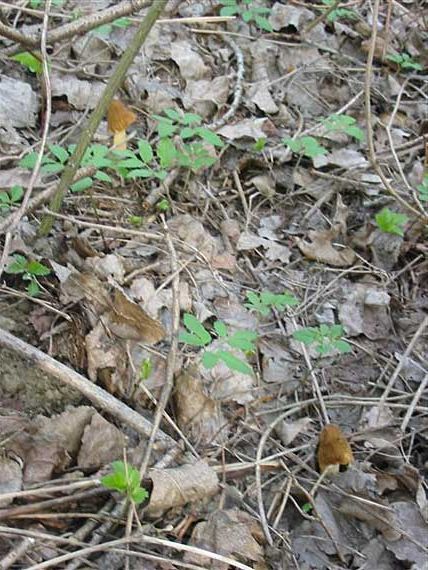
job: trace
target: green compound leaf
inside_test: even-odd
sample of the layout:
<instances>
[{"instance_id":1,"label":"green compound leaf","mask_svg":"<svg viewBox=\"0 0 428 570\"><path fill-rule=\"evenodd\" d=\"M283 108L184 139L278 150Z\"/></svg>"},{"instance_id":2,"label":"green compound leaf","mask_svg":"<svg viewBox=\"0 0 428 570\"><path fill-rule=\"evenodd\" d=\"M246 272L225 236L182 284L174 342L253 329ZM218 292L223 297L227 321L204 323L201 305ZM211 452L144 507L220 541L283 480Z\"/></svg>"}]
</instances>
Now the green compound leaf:
<instances>
[{"instance_id":1,"label":"green compound leaf","mask_svg":"<svg viewBox=\"0 0 428 570\"><path fill-rule=\"evenodd\" d=\"M228 332L227 326L226 326L224 322L220 321L215 321L213 326L215 331L219 337L223 338L227 336Z\"/></svg>"},{"instance_id":2,"label":"green compound leaf","mask_svg":"<svg viewBox=\"0 0 428 570\"><path fill-rule=\"evenodd\" d=\"M139 154L142 160L146 163L148 163L152 161L153 157L153 151L151 146L149 142L144 140L140 140L138 143Z\"/></svg>"},{"instance_id":3,"label":"green compound leaf","mask_svg":"<svg viewBox=\"0 0 428 570\"><path fill-rule=\"evenodd\" d=\"M211 334L207 331L200 321L192 314L186 313L183 317L183 321L186 328L188 329L189 333L184 332L179 335L179 340L186 343L197 346L204 346L210 343L212 340Z\"/></svg>"},{"instance_id":4,"label":"green compound leaf","mask_svg":"<svg viewBox=\"0 0 428 570\"><path fill-rule=\"evenodd\" d=\"M293 139L287 138L283 139L283 143L287 145L292 151L296 153L301 154L310 158L314 158L318 156L326 155L328 152L323 146L319 144L317 140L313 137L308 136L304 136L299 138Z\"/></svg>"},{"instance_id":5,"label":"green compound leaf","mask_svg":"<svg viewBox=\"0 0 428 570\"><path fill-rule=\"evenodd\" d=\"M11 57L11 59L20 63L25 67L31 72L37 74L41 74L43 69L42 62L29 52L21 52Z\"/></svg>"},{"instance_id":6,"label":"green compound leaf","mask_svg":"<svg viewBox=\"0 0 428 570\"><path fill-rule=\"evenodd\" d=\"M305 344L309 345L315 342L316 338L317 340L318 330L315 328L311 327L307 327L293 332L292 335L294 339Z\"/></svg>"},{"instance_id":7,"label":"green compound leaf","mask_svg":"<svg viewBox=\"0 0 428 570\"><path fill-rule=\"evenodd\" d=\"M385 207L375 216L375 220L378 226L381 231L395 235L404 236L404 226L408 219L406 215L395 212Z\"/></svg>"},{"instance_id":8,"label":"green compound leaf","mask_svg":"<svg viewBox=\"0 0 428 570\"><path fill-rule=\"evenodd\" d=\"M50 275L51 271L48 267L37 261L28 261L26 267L26 271L30 274L36 276L45 276Z\"/></svg>"},{"instance_id":9,"label":"green compound leaf","mask_svg":"<svg viewBox=\"0 0 428 570\"><path fill-rule=\"evenodd\" d=\"M93 179L90 177L84 177L71 185L69 189L73 192L81 192L87 189L92 187L93 183Z\"/></svg>"},{"instance_id":10,"label":"green compound leaf","mask_svg":"<svg viewBox=\"0 0 428 570\"><path fill-rule=\"evenodd\" d=\"M251 366L247 363L229 352L221 350L215 352L218 355L219 359L223 361L228 367L230 369L240 373L249 375L253 375L253 370Z\"/></svg>"},{"instance_id":11,"label":"green compound leaf","mask_svg":"<svg viewBox=\"0 0 428 570\"><path fill-rule=\"evenodd\" d=\"M256 345L254 343L256 340L258 335L255 332L247 330L235 331L231 336L227 338L227 342L231 347L240 349L245 352L248 351L253 351L256 349Z\"/></svg>"},{"instance_id":12,"label":"green compound leaf","mask_svg":"<svg viewBox=\"0 0 428 570\"><path fill-rule=\"evenodd\" d=\"M211 351L205 351L202 357L202 363L206 368L210 369L214 367L220 360L220 358L217 352Z\"/></svg>"}]
</instances>

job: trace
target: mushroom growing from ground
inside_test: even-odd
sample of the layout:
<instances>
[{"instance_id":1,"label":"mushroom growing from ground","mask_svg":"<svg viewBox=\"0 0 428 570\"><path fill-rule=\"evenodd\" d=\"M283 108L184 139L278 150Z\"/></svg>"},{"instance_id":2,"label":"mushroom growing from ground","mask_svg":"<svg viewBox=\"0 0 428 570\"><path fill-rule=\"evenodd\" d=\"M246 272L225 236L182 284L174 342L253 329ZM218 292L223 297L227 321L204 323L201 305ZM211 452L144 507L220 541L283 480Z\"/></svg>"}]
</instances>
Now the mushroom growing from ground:
<instances>
[{"instance_id":1,"label":"mushroom growing from ground","mask_svg":"<svg viewBox=\"0 0 428 570\"><path fill-rule=\"evenodd\" d=\"M113 100L110 105L107 114L108 129L113 135L113 143L116 150L126 150L126 129L137 120L137 116L130 109L119 100Z\"/></svg>"}]
</instances>

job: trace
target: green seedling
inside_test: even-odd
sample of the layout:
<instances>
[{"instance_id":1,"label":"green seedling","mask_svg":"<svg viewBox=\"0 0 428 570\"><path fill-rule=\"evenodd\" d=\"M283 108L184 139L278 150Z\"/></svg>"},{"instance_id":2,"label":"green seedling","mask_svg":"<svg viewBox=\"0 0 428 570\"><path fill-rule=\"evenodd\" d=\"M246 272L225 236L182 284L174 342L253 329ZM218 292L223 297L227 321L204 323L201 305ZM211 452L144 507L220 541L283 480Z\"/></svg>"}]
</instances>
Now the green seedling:
<instances>
[{"instance_id":1,"label":"green seedling","mask_svg":"<svg viewBox=\"0 0 428 570\"><path fill-rule=\"evenodd\" d=\"M149 357L145 359L144 359L141 364L140 366L139 375L140 380L143 381L147 380L150 376L153 370L153 364L150 358Z\"/></svg>"},{"instance_id":2,"label":"green seedling","mask_svg":"<svg viewBox=\"0 0 428 570\"><path fill-rule=\"evenodd\" d=\"M160 212L166 212L170 209L170 205L169 201L165 198L161 199L156 205L156 209Z\"/></svg>"},{"instance_id":3,"label":"green seedling","mask_svg":"<svg viewBox=\"0 0 428 570\"><path fill-rule=\"evenodd\" d=\"M163 112L165 116L153 115L158 122L157 129L160 138L168 138L177 135L184 141L191 139L197 139L202 140L216 147L224 147L224 142L216 133L205 127L200 126L202 122L202 118L198 115L193 113L183 113L175 109L167 109Z\"/></svg>"},{"instance_id":4,"label":"green seedling","mask_svg":"<svg viewBox=\"0 0 428 570\"><path fill-rule=\"evenodd\" d=\"M236 331L230 334L226 325L221 321L216 321L213 325L215 335L222 340L232 348L241 350L246 353L253 353L256 349L255 342L257 338L257 334L252 331L242 330ZM213 340L213 336L196 317L187 313L183 317L183 321L187 331L180 333L179 338L180 341L189 345L204 348L211 344ZM219 349L219 350L204 351L202 358L203 365L207 368L211 368L221 361L225 364L232 370L245 374L252 375L253 371L249 364L228 351Z\"/></svg>"},{"instance_id":5,"label":"green seedling","mask_svg":"<svg viewBox=\"0 0 428 570\"><path fill-rule=\"evenodd\" d=\"M121 161L117 163L117 167L125 170L121 170L122 175L127 179L148 178L157 179L163 181L167 175L167 171L159 167L155 160L154 154L151 146L149 142L145 140L139 140L137 144L138 150L135 152L131 150L120 151L116 151L116 155L121 157Z\"/></svg>"},{"instance_id":6,"label":"green seedling","mask_svg":"<svg viewBox=\"0 0 428 570\"><path fill-rule=\"evenodd\" d=\"M21 274L23 280L28 281L27 291L30 296L34 297L38 295L40 291L40 287L37 278L40 277L49 275L51 271L48 267L37 261L28 260L25 256L17 254L13 256L13 261L9 264L5 270L6 273L11 274Z\"/></svg>"},{"instance_id":7,"label":"green seedling","mask_svg":"<svg viewBox=\"0 0 428 570\"><path fill-rule=\"evenodd\" d=\"M337 350L341 353L346 353L351 351L351 346L347 341L342 338L344 333L343 327L340 325L334 325L330 326L323 324L318 327L306 327L293 332L292 336L295 340L299 341L308 346L314 346L316 351L321 355L327 354L333 350Z\"/></svg>"},{"instance_id":8,"label":"green seedling","mask_svg":"<svg viewBox=\"0 0 428 570\"><path fill-rule=\"evenodd\" d=\"M128 222L132 225L136 227L140 227L143 223L144 221L144 217L135 215L128 217Z\"/></svg>"},{"instance_id":9,"label":"green seedling","mask_svg":"<svg viewBox=\"0 0 428 570\"><path fill-rule=\"evenodd\" d=\"M104 24L94 29L92 32L97 35L101 37L105 37L109 36L112 31L116 28L120 29L121 28L126 28L130 26L132 22L129 18L124 17L115 20L108 24Z\"/></svg>"},{"instance_id":10,"label":"green seedling","mask_svg":"<svg viewBox=\"0 0 428 570\"><path fill-rule=\"evenodd\" d=\"M303 513L305 513L310 514L313 509L313 507L311 503L307 502L302 505L302 509Z\"/></svg>"},{"instance_id":11,"label":"green seedling","mask_svg":"<svg viewBox=\"0 0 428 570\"><path fill-rule=\"evenodd\" d=\"M22 65L29 71L35 74L39 75L42 73L43 67L41 60L36 57L30 52L21 52L11 57L11 59L18 62Z\"/></svg>"},{"instance_id":12,"label":"green seedling","mask_svg":"<svg viewBox=\"0 0 428 570\"><path fill-rule=\"evenodd\" d=\"M408 54L404 52L399 54L391 54L386 56L386 60L396 63L400 69L411 69L417 71L423 71L423 66L417 62Z\"/></svg>"},{"instance_id":13,"label":"green seedling","mask_svg":"<svg viewBox=\"0 0 428 570\"><path fill-rule=\"evenodd\" d=\"M285 138L281 141L293 152L305 156L309 158L316 158L316 157L325 155L329 152L313 137L309 136L305 136L293 139L289 138Z\"/></svg>"},{"instance_id":14,"label":"green seedling","mask_svg":"<svg viewBox=\"0 0 428 570\"><path fill-rule=\"evenodd\" d=\"M266 145L267 139L262 137L258 139L257 140L253 145L253 147L252 147L255 152L262 152L264 149Z\"/></svg>"},{"instance_id":15,"label":"green seedling","mask_svg":"<svg viewBox=\"0 0 428 570\"><path fill-rule=\"evenodd\" d=\"M427 202L428 200L428 175L425 175L423 180L421 184L417 186L419 200L422 202Z\"/></svg>"},{"instance_id":16,"label":"green seedling","mask_svg":"<svg viewBox=\"0 0 428 570\"><path fill-rule=\"evenodd\" d=\"M9 189L9 191L4 191L0 192L0 211L5 212L10 211L11 207L18 204L21 200L23 196L24 192L22 186L16 185Z\"/></svg>"},{"instance_id":17,"label":"green seedling","mask_svg":"<svg viewBox=\"0 0 428 570\"><path fill-rule=\"evenodd\" d=\"M295 306L299 303L298 299L290 293L286 292L282 294L277 294L267 291L259 294L248 291L246 294L248 301L245 306L250 309L258 312L264 316L268 316L271 310L274 308L281 311L288 307Z\"/></svg>"},{"instance_id":18,"label":"green seedling","mask_svg":"<svg viewBox=\"0 0 428 570\"><path fill-rule=\"evenodd\" d=\"M376 214L375 219L377 225L380 230L385 233L388 233L400 236L404 236L404 226L408 219L406 215L395 212L386 207Z\"/></svg>"},{"instance_id":19,"label":"green seedling","mask_svg":"<svg viewBox=\"0 0 428 570\"><path fill-rule=\"evenodd\" d=\"M322 122L327 132L341 132L346 134L360 141L364 140L364 132L358 127L356 123L356 119L350 116L346 115L331 115L322 121Z\"/></svg>"},{"instance_id":20,"label":"green seedling","mask_svg":"<svg viewBox=\"0 0 428 570\"><path fill-rule=\"evenodd\" d=\"M345 8L335 8L330 12L326 18L328 22L334 22L341 19L355 20L359 18L355 11ZM322 0L322 3L328 8L334 4L336 0Z\"/></svg>"},{"instance_id":21,"label":"green seedling","mask_svg":"<svg viewBox=\"0 0 428 570\"><path fill-rule=\"evenodd\" d=\"M270 15L271 11L271 8L254 5L255 4L254 0L242 0L239 2L236 0L219 0L223 7L220 12L220 16L231 16L238 15L247 23L253 22L260 29L266 31L271 32L274 30L266 16Z\"/></svg>"},{"instance_id":22,"label":"green seedling","mask_svg":"<svg viewBox=\"0 0 428 570\"><path fill-rule=\"evenodd\" d=\"M108 489L115 490L124 495L128 500L136 505L139 505L147 499L149 495L146 489L140 486L140 475L138 469L122 461L114 461L112 465L113 472L102 477L101 482L102 486Z\"/></svg>"}]
</instances>

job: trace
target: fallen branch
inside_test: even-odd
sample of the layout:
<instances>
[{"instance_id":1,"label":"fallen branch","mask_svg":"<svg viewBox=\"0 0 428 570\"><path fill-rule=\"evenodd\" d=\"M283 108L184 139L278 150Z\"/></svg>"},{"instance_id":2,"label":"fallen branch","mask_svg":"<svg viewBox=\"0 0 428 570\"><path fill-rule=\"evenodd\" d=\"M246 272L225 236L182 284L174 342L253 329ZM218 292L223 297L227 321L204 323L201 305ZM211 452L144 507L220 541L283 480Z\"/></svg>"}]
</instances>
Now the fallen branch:
<instances>
[{"instance_id":1,"label":"fallen branch","mask_svg":"<svg viewBox=\"0 0 428 570\"><path fill-rule=\"evenodd\" d=\"M34 365L63 383L75 389L104 411L109 413L135 430L146 437L150 437L153 427L152 423L109 393L69 367L57 361L37 348L29 344L8 332L0 328L0 345L20 354ZM158 428L157 435L157 440L168 446L175 445L175 441Z\"/></svg>"}]
</instances>

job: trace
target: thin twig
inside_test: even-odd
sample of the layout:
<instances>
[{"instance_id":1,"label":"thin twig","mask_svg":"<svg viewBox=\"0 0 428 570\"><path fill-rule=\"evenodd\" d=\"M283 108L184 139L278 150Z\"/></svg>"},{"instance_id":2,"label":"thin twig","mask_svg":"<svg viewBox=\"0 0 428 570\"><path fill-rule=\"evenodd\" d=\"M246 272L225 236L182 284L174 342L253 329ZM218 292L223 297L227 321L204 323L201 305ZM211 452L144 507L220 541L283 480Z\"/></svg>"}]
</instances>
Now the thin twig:
<instances>
[{"instance_id":1,"label":"thin twig","mask_svg":"<svg viewBox=\"0 0 428 570\"><path fill-rule=\"evenodd\" d=\"M428 383L428 374L426 374L415 393L411 403L406 413L401 425L401 431L403 432L405 431L418 403L423 394Z\"/></svg>"},{"instance_id":2,"label":"thin twig","mask_svg":"<svg viewBox=\"0 0 428 570\"><path fill-rule=\"evenodd\" d=\"M373 4L372 25L372 31L366 65L365 86L365 111L367 135L367 139L370 161L374 169L382 181L385 188L391 196L405 208L410 211L419 218L421 217L428 221L428 215L424 212L420 212L400 196L396 190L391 185L385 175L377 159L374 143L371 108L371 86L373 67L373 63L376 44L380 0L374 0Z\"/></svg>"}]
</instances>

